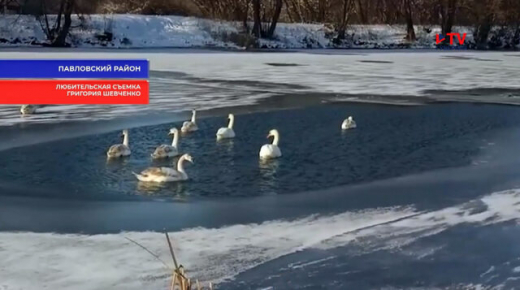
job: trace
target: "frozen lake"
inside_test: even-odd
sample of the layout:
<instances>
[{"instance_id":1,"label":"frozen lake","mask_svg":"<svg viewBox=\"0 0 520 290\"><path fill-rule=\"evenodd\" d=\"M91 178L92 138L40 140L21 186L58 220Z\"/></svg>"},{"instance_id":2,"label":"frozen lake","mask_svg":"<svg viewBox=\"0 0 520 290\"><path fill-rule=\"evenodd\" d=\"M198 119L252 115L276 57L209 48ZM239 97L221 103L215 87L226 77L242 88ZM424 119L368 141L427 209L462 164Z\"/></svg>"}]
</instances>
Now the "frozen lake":
<instances>
[{"instance_id":1,"label":"frozen lake","mask_svg":"<svg viewBox=\"0 0 520 290\"><path fill-rule=\"evenodd\" d=\"M0 106L0 289L22 290L35 288L92 290L97 289L166 289L170 272L161 262L125 238L139 242L168 262L170 258L162 230L170 231L178 257L192 276L217 283L219 289L517 289L520 285L520 229L520 182L517 149L520 145L520 108L501 104L520 105L519 53L505 52L315 51L254 53L183 50L130 50L126 51L80 50L0 50L0 58L145 58L151 61L151 97L149 106L45 106L34 116L21 118L17 106ZM192 108L200 109L199 132L181 137L180 150L193 154L195 162L186 169L192 181L155 187L141 186L131 173L152 165L168 165L173 161L152 162L149 155L157 145L172 141L166 134L171 126L180 126ZM280 129L283 158L267 164L258 162L258 147L267 142L264 135L272 127ZM132 156L117 163L106 162L105 148L119 141L118 135L123 128L130 128ZM236 139L230 142L216 142L214 134L230 111L236 114ZM340 129L341 121L350 114L358 121L358 128L344 133Z\"/></svg>"},{"instance_id":2,"label":"frozen lake","mask_svg":"<svg viewBox=\"0 0 520 290\"><path fill-rule=\"evenodd\" d=\"M163 114L188 111L192 108L203 110L253 104L274 96L293 94L317 95L316 103L324 100L331 101L374 102L396 104L417 104L434 101L473 101L495 103L520 104L520 84L517 79L520 62L520 53L510 52L482 52L466 51L450 52L428 51L421 52L399 51L379 51L371 52L355 50L341 51L323 51L317 50L294 52L276 52L262 53L179 50L84 50L79 54L74 50L30 50L14 51L0 49L0 59L25 58L106 58L149 59L151 66L150 106L48 106L41 109L40 114L21 119L17 106L0 106L0 125L7 126L23 123L46 122L60 122L66 120L88 120L111 119L123 116L154 113Z\"/></svg>"}]
</instances>

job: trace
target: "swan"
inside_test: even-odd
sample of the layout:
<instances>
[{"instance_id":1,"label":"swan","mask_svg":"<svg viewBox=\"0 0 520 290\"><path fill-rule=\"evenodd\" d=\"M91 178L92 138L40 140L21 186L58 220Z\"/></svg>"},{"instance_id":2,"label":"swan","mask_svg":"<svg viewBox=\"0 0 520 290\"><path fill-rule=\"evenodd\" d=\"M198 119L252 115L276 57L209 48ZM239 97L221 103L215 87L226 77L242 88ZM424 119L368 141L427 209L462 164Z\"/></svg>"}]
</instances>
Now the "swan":
<instances>
[{"instance_id":1,"label":"swan","mask_svg":"<svg viewBox=\"0 0 520 290\"><path fill-rule=\"evenodd\" d=\"M196 123L196 110L192 110L192 116L191 121L185 121L182 126L181 128L181 132L185 133L189 132L193 132L198 130L198 127Z\"/></svg>"},{"instance_id":2,"label":"swan","mask_svg":"<svg viewBox=\"0 0 520 290\"><path fill-rule=\"evenodd\" d=\"M36 108L38 108L34 105L22 105L20 109L21 114L24 115L28 115L32 114L36 112Z\"/></svg>"},{"instance_id":3,"label":"swan","mask_svg":"<svg viewBox=\"0 0 520 290\"><path fill-rule=\"evenodd\" d=\"M343 130L356 128L357 127L356 123L353 119L352 116L349 116L348 118L344 120L341 126L341 127Z\"/></svg>"},{"instance_id":4,"label":"swan","mask_svg":"<svg viewBox=\"0 0 520 290\"><path fill-rule=\"evenodd\" d=\"M183 154L179 159L177 163L177 169L166 167L151 167L146 169L139 174L132 172L136 177L139 181L146 182L171 182L187 180L188 176L184 170L183 164L185 160L193 163L192 157L188 154Z\"/></svg>"},{"instance_id":5,"label":"swan","mask_svg":"<svg viewBox=\"0 0 520 290\"><path fill-rule=\"evenodd\" d=\"M124 144L120 144L112 145L107 152L107 157L110 158L116 158L120 157L129 156L131 153L129 146L129 143L128 130L123 130L122 135L124 136L123 143Z\"/></svg>"},{"instance_id":6,"label":"swan","mask_svg":"<svg viewBox=\"0 0 520 290\"><path fill-rule=\"evenodd\" d=\"M173 140L171 145L164 144L157 147L152 155L150 156L155 159L160 158L164 158L173 157L179 155L178 148L179 135L179 131L177 128L173 128L169 131L168 135L173 135Z\"/></svg>"},{"instance_id":7,"label":"swan","mask_svg":"<svg viewBox=\"0 0 520 290\"><path fill-rule=\"evenodd\" d=\"M259 155L261 159L265 159L276 158L282 156L282 154L279 147L278 148L279 138L279 133L276 129L272 129L267 136L267 138L273 136L273 143L271 144L266 144L262 146L260 150Z\"/></svg>"},{"instance_id":8,"label":"swan","mask_svg":"<svg viewBox=\"0 0 520 290\"><path fill-rule=\"evenodd\" d=\"M220 128L216 134L217 138L218 139L233 138L235 137L235 133L233 129L234 120L234 116L233 114L229 114L228 117L229 120L228 127L224 127Z\"/></svg>"}]
</instances>

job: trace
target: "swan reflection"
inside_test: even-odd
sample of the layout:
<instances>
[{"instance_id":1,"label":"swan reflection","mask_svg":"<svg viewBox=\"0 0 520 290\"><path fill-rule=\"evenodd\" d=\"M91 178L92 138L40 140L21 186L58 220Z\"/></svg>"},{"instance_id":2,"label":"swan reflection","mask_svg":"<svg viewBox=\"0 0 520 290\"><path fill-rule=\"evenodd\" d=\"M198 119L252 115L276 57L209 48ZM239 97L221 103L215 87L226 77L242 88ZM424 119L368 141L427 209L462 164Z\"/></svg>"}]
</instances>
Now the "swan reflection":
<instances>
[{"instance_id":1,"label":"swan reflection","mask_svg":"<svg viewBox=\"0 0 520 290\"><path fill-rule=\"evenodd\" d=\"M220 148L224 149L228 152L235 152L233 151L234 145L234 140L232 139L217 139L217 146Z\"/></svg>"},{"instance_id":2,"label":"swan reflection","mask_svg":"<svg viewBox=\"0 0 520 290\"><path fill-rule=\"evenodd\" d=\"M137 184L137 191L142 192L140 193L152 194L156 193L162 189L163 189L167 186L166 185L162 183L148 182L139 181Z\"/></svg>"},{"instance_id":3,"label":"swan reflection","mask_svg":"<svg viewBox=\"0 0 520 290\"><path fill-rule=\"evenodd\" d=\"M172 197L176 201L180 201L184 202L187 201L189 194L187 194L185 185L181 182L171 183L167 183L145 182L139 181L137 184L137 191L142 194L153 195L168 196Z\"/></svg>"},{"instance_id":4,"label":"swan reflection","mask_svg":"<svg viewBox=\"0 0 520 290\"><path fill-rule=\"evenodd\" d=\"M277 179L275 175L278 170L279 164L279 159L260 159L259 161L260 177L261 175L260 183L260 187L262 191L271 192L273 188L277 187Z\"/></svg>"}]
</instances>

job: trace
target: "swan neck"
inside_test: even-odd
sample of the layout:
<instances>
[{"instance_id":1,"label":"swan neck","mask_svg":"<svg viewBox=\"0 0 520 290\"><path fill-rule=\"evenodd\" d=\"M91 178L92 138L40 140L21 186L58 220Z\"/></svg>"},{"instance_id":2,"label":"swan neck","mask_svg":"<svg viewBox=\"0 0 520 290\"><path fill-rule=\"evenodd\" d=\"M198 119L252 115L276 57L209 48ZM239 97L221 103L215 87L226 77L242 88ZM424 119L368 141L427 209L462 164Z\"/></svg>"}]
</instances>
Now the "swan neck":
<instances>
[{"instance_id":1,"label":"swan neck","mask_svg":"<svg viewBox=\"0 0 520 290\"><path fill-rule=\"evenodd\" d=\"M123 144L126 146L129 146L129 139L128 134L124 134Z\"/></svg>"},{"instance_id":2,"label":"swan neck","mask_svg":"<svg viewBox=\"0 0 520 290\"><path fill-rule=\"evenodd\" d=\"M234 117L232 114L229 119L228 128L232 129L234 124Z\"/></svg>"},{"instance_id":3,"label":"swan neck","mask_svg":"<svg viewBox=\"0 0 520 290\"><path fill-rule=\"evenodd\" d=\"M184 155L183 157L182 155L178 161L177 166L177 171L181 173L182 173L186 174L185 173L183 165L185 159Z\"/></svg>"},{"instance_id":4,"label":"swan neck","mask_svg":"<svg viewBox=\"0 0 520 290\"><path fill-rule=\"evenodd\" d=\"M279 134L280 133L276 132L272 135L274 136L273 143L271 144L275 145L278 145L279 141Z\"/></svg>"},{"instance_id":5,"label":"swan neck","mask_svg":"<svg viewBox=\"0 0 520 290\"><path fill-rule=\"evenodd\" d=\"M191 122L195 123L196 119L196 111L193 111L192 115Z\"/></svg>"},{"instance_id":6,"label":"swan neck","mask_svg":"<svg viewBox=\"0 0 520 290\"><path fill-rule=\"evenodd\" d=\"M177 148L179 139L179 133L177 132L175 132L173 137L172 146L176 148Z\"/></svg>"}]
</instances>

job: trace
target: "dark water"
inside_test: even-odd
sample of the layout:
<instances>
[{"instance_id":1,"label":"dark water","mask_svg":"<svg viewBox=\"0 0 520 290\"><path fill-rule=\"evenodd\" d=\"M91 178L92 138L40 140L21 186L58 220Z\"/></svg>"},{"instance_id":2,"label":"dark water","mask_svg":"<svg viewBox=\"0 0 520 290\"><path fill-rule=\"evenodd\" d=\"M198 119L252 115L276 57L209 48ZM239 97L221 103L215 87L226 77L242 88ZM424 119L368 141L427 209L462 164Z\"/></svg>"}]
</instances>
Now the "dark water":
<instances>
[{"instance_id":1,"label":"dark water","mask_svg":"<svg viewBox=\"0 0 520 290\"><path fill-rule=\"evenodd\" d=\"M237 115L235 124L236 140L216 142L214 134L218 128L227 124L225 117L200 118L198 132L180 138L180 151L192 153L195 163L186 165L191 181L152 188L138 183L131 173L153 165L168 165L175 161L152 162L149 155L158 144L172 142L167 133L171 126L180 126L181 122L130 129L130 144L134 154L125 160L107 163L105 153L109 145L120 142L118 132L80 137L0 151L0 231L18 231L97 234L113 233L128 253L122 264L135 265L132 253L141 249L124 243L124 231L144 232L170 230L174 239L184 234L191 243L186 248L208 245L199 253L215 263L233 261L224 268L231 268L247 259L262 261L251 268L243 269L231 280L219 284L217 289L520 289L520 234L517 223L520 213L520 194L502 194L499 199L487 204L480 199L498 191L520 187L516 149L520 144L520 115L516 107L487 105L443 104L414 107L379 106L350 104L331 104L299 109ZM281 132L282 158L266 164L258 163L258 151L271 127ZM342 133L339 125L348 115L353 115L359 127ZM69 260L60 259L58 243L50 264L61 265ZM378 217L391 207L391 222L382 222ZM395 220L407 206L413 208L413 215ZM263 252L277 252L279 247L288 249L263 261ZM243 230L229 231L234 225L244 226ZM326 223L319 220L329 216L337 216ZM223 248L212 248L212 238ZM91 265L90 257L83 257L85 263ZM207 229L209 236L198 233ZM300 220L313 215L316 219ZM100 246L97 253L107 250Z\"/></svg>"},{"instance_id":2,"label":"dark water","mask_svg":"<svg viewBox=\"0 0 520 290\"><path fill-rule=\"evenodd\" d=\"M486 134L520 124L520 115L516 114L516 108L495 106L458 104L425 106L412 108L345 104L341 105L323 105L310 108L237 115L235 123L236 139L217 142L214 135L219 127L226 126L227 121L224 117L199 119L199 132L180 137L180 151L190 153L196 162L185 166L191 181L157 186L138 183L131 171L139 172L149 166L169 166L175 164L176 160L154 162L149 157L157 145L172 142L167 133L171 126L180 126L181 122L130 129L130 144L132 156L123 160L106 162L105 153L109 145L122 142L117 132L64 140L8 150L0 152L0 183L17 190L17 195L56 197L67 199L117 199L136 196L152 197L223 196L251 196L293 193L390 178L436 169L471 165L473 157L479 154L480 147L486 144ZM269 141L264 137L271 128L279 129L281 136L280 146L284 156L280 159L264 163L258 161L259 148ZM342 120L351 114L359 124L357 129L343 132L339 129Z\"/></svg>"},{"instance_id":3,"label":"dark water","mask_svg":"<svg viewBox=\"0 0 520 290\"><path fill-rule=\"evenodd\" d=\"M365 253L357 251L356 244L327 250L312 249L285 256L267 263L240 275L233 281L222 284L220 289L474 289L518 289L520 277L520 249L517 245L520 238L520 232L515 223L506 223L498 226L473 226L463 225L455 227L433 236L426 237L397 249L381 249Z\"/></svg>"}]
</instances>

